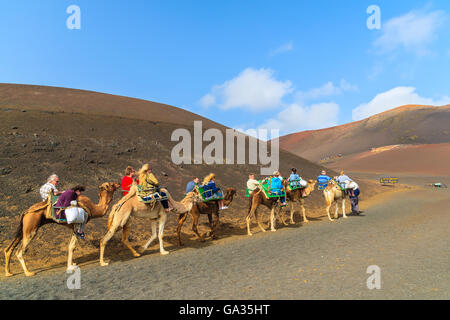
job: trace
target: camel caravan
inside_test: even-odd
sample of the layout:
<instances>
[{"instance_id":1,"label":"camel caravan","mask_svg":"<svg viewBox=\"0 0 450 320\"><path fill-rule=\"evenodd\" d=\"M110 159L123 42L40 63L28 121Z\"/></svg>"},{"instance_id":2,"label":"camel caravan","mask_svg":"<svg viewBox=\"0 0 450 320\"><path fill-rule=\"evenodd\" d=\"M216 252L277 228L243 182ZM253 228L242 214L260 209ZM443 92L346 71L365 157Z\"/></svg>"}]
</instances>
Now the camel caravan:
<instances>
[{"instance_id":1,"label":"camel caravan","mask_svg":"<svg viewBox=\"0 0 450 320\"><path fill-rule=\"evenodd\" d=\"M100 241L100 266L107 266L104 257L107 243L117 231L122 230L122 242L131 252L134 257L139 257L158 237L161 256L170 253L164 249L163 235L166 222L171 213L177 215L177 232L179 246L183 245L181 238L181 229L189 214L193 222L192 229L200 241L205 241L198 231L199 219L201 215L208 215L211 239L217 239L216 232L219 222L219 213L230 206L236 194L236 188L226 188L225 193L215 183L215 176L212 172L200 183L200 179L195 178L187 184L185 195L181 201L175 201L167 189L161 186L148 164L144 164L138 173L131 167L127 167L122 182L106 182L99 186L97 204L82 194L86 189L79 185L63 192L57 191L58 175L51 175L40 190L42 201L33 205L20 216L18 228L13 239L4 251L5 257L5 276L12 276L10 269L11 256L16 247L21 243L16 255L26 276L32 276L36 274L28 269L24 259L24 255L28 246L42 226L53 223L74 231L68 245L67 271L73 270L77 266L73 262L73 253L78 239L85 240L85 225L92 219L104 217L109 210L115 192L122 188L122 198L112 206L108 219L107 231ZM247 234L252 237L250 223L253 215L261 232L267 232L258 217L258 208L264 206L270 210L269 222L271 231L276 231L276 218L278 217L284 225L288 226L282 214L282 209L289 206L290 212L290 224L294 224L294 204L299 202L304 222L308 222L304 205L305 201L317 185L325 199L327 215L330 221L334 221L330 215L330 209L333 203L337 203L334 218L338 219L338 201L342 204L343 217L347 218L345 211L345 199L350 198L353 214L359 215L358 203L359 189L358 185L341 171L340 177L329 178L324 170L316 180L303 180L294 167L288 179L284 179L279 172L274 172L272 176L257 181L254 174L250 174L245 194L248 199L248 211L246 216ZM141 252L137 252L129 243L131 217L143 217L151 220L151 237L142 248Z\"/></svg>"}]
</instances>

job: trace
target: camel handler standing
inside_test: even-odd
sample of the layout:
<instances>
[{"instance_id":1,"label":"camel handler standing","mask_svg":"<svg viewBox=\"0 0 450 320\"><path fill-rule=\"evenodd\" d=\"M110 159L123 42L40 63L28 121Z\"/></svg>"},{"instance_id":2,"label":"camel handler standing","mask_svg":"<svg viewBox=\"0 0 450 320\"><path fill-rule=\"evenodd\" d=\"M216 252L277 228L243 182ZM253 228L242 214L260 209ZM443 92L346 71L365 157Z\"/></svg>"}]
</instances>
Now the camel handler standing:
<instances>
[{"instance_id":1,"label":"camel handler standing","mask_svg":"<svg viewBox=\"0 0 450 320\"><path fill-rule=\"evenodd\" d=\"M358 215L362 212L360 211L359 210L359 200L360 190L358 185L356 182L347 180L346 183L346 188L348 191L349 197L351 202L352 212L354 214Z\"/></svg>"}]
</instances>

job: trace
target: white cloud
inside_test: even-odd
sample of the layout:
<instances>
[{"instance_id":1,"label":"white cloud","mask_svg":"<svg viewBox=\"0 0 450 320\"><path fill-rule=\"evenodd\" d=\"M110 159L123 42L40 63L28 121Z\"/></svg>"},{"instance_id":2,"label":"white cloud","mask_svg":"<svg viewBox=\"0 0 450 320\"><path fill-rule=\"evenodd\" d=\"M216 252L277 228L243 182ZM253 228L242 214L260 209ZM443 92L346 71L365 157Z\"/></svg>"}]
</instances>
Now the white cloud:
<instances>
[{"instance_id":1,"label":"white cloud","mask_svg":"<svg viewBox=\"0 0 450 320\"><path fill-rule=\"evenodd\" d=\"M258 70L247 68L234 78L221 85L214 86L211 92L204 96L200 101L201 105L208 106L216 105L225 110L236 108L247 108L254 112L260 112L276 108L282 105L282 99L293 91L292 84L290 81L279 81L274 78L274 71L262 68Z\"/></svg>"},{"instance_id":2,"label":"white cloud","mask_svg":"<svg viewBox=\"0 0 450 320\"><path fill-rule=\"evenodd\" d=\"M421 105L431 105L440 106L450 104L450 97L446 96L434 101L432 98L425 98L420 96L415 92L417 88L411 87L397 87L385 92L381 93L375 96L370 102L361 104L352 111L353 120L357 121L388 110L401 106L410 104Z\"/></svg>"},{"instance_id":3,"label":"white cloud","mask_svg":"<svg viewBox=\"0 0 450 320\"><path fill-rule=\"evenodd\" d=\"M314 100L322 97L326 97L338 95L342 94L345 91L357 91L358 87L347 82L346 80L342 79L339 86L335 86L333 82L328 82L322 86L318 88L314 88L309 90L305 92L300 91L296 93L296 98L302 101L310 99Z\"/></svg>"},{"instance_id":4,"label":"white cloud","mask_svg":"<svg viewBox=\"0 0 450 320\"><path fill-rule=\"evenodd\" d=\"M207 94L200 99L200 103L202 106L207 108L216 104L216 97L214 95L210 94Z\"/></svg>"},{"instance_id":5,"label":"white cloud","mask_svg":"<svg viewBox=\"0 0 450 320\"><path fill-rule=\"evenodd\" d=\"M274 118L270 119L259 127L261 128L272 129L279 129L282 135L300 131L325 128L337 125L338 121L339 105L333 102L329 102L327 103L321 103L308 106L303 106L299 104L292 104L281 112Z\"/></svg>"},{"instance_id":6,"label":"white cloud","mask_svg":"<svg viewBox=\"0 0 450 320\"><path fill-rule=\"evenodd\" d=\"M291 51L294 49L293 42L291 41L289 42L284 44L278 48L270 51L269 56L273 57L274 56Z\"/></svg>"},{"instance_id":7,"label":"white cloud","mask_svg":"<svg viewBox=\"0 0 450 320\"><path fill-rule=\"evenodd\" d=\"M400 48L415 52L420 55L423 55L428 53L426 46L436 38L436 32L443 23L445 16L444 11L423 12L425 11L412 11L404 15L390 19L382 27L382 35L374 41L374 46L379 49L381 53L387 53L392 52Z\"/></svg>"}]
</instances>

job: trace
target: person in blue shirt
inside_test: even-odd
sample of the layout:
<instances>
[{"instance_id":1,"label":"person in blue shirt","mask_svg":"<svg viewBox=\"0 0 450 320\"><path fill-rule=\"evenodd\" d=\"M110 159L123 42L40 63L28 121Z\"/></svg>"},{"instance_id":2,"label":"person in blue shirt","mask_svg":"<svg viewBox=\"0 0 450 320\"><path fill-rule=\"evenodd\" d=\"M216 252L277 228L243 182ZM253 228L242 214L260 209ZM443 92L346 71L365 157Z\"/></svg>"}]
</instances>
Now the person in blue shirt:
<instances>
[{"instance_id":1,"label":"person in blue shirt","mask_svg":"<svg viewBox=\"0 0 450 320\"><path fill-rule=\"evenodd\" d=\"M297 174L297 170L296 168L292 168L291 170L291 174L288 180L289 181L300 180L300 176Z\"/></svg>"},{"instance_id":2,"label":"person in blue shirt","mask_svg":"<svg viewBox=\"0 0 450 320\"><path fill-rule=\"evenodd\" d=\"M336 179L337 181L340 185L343 190L346 190L346 186L347 182L353 182L353 180L346 175L345 175L344 171L341 171L340 176Z\"/></svg>"},{"instance_id":3,"label":"person in blue shirt","mask_svg":"<svg viewBox=\"0 0 450 320\"><path fill-rule=\"evenodd\" d=\"M271 178L269 184L269 192L276 195L280 195L284 191L284 187L280 178L280 174L278 171L274 172L274 177ZM286 200L286 196L285 195L281 197L280 196L281 206L287 206Z\"/></svg>"},{"instance_id":4,"label":"person in blue shirt","mask_svg":"<svg viewBox=\"0 0 450 320\"><path fill-rule=\"evenodd\" d=\"M203 188L207 196L207 198L211 197L215 197L219 198L223 197L223 194L220 188L217 187L215 183L215 174L211 173L206 177L205 178L203 182ZM223 210L228 209L228 207L224 205L224 201L225 200L222 199L218 200L219 210Z\"/></svg>"},{"instance_id":5,"label":"person in blue shirt","mask_svg":"<svg viewBox=\"0 0 450 320\"><path fill-rule=\"evenodd\" d=\"M186 187L186 192L185 192L186 194L193 191L198 184L199 184L200 180L198 177L195 177L192 181L188 182L187 186Z\"/></svg>"},{"instance_id":6,"label":"person in blue shirt","mask_svg":"<svg viewBox=\"0 0 450 320\"><path fill-rule=\"evenodd\" d=\"M324 169L321 173L321 175L317 177L318 186L319 190L324 190L327 186L331 178L327 175L325 170Z\"/></svg>"}]
</instances>

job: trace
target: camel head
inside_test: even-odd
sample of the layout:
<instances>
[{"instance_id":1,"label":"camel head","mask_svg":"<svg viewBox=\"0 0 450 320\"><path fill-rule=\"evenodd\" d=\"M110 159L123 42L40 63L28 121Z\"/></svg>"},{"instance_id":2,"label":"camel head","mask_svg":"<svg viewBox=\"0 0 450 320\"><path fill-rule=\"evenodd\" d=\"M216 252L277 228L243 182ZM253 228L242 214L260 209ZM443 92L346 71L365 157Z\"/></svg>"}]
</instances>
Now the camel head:
<instances>
[{"instance_id":1,"label":"camel head","mask_svg":"<svg viewBox=\"0 0 450 320\"><path fill-rule=\"evenodd\" d=\"M197 190L198 189L194 189L194 190L186 194L185 198L182 201L184 202L196 204L197 203L203 201L203 200L200 196Z\"/></svg>"},{"instance_id":2,"label":"camel head","mask_svg":"<svg viewBox=\"0 0 450 320\"><path fill-rule=\"evenodd\" d=\"M227 188L226 191L225 199L227 200L228 199L233 199L233 197L237 194L237 190L234 188Z\"/></svg>"},{"instance_id":3,"label":"camel head","mask_svg":"<svg viewBox=\"0 0 450 320\"><path fill-rule=\"evenodd\" d=\"M113 193L121 187L121 185L117 182L106 182L99 186L99 197L102 197L102 195L107 194L112 196Z\"/></svg>"},{"instance_id":4,"label":"camel head","mask_svg":"<svg viewBox=\"0 0 450 320\"><path fill-rule=\"evenodd\" d=\"M237 190L234 188L227 188L226 191L225 198L224 196L225 205L229 206L228 205L233 201L234 196L238 195L237 194Z\"/></svg>"}]
</instances>

